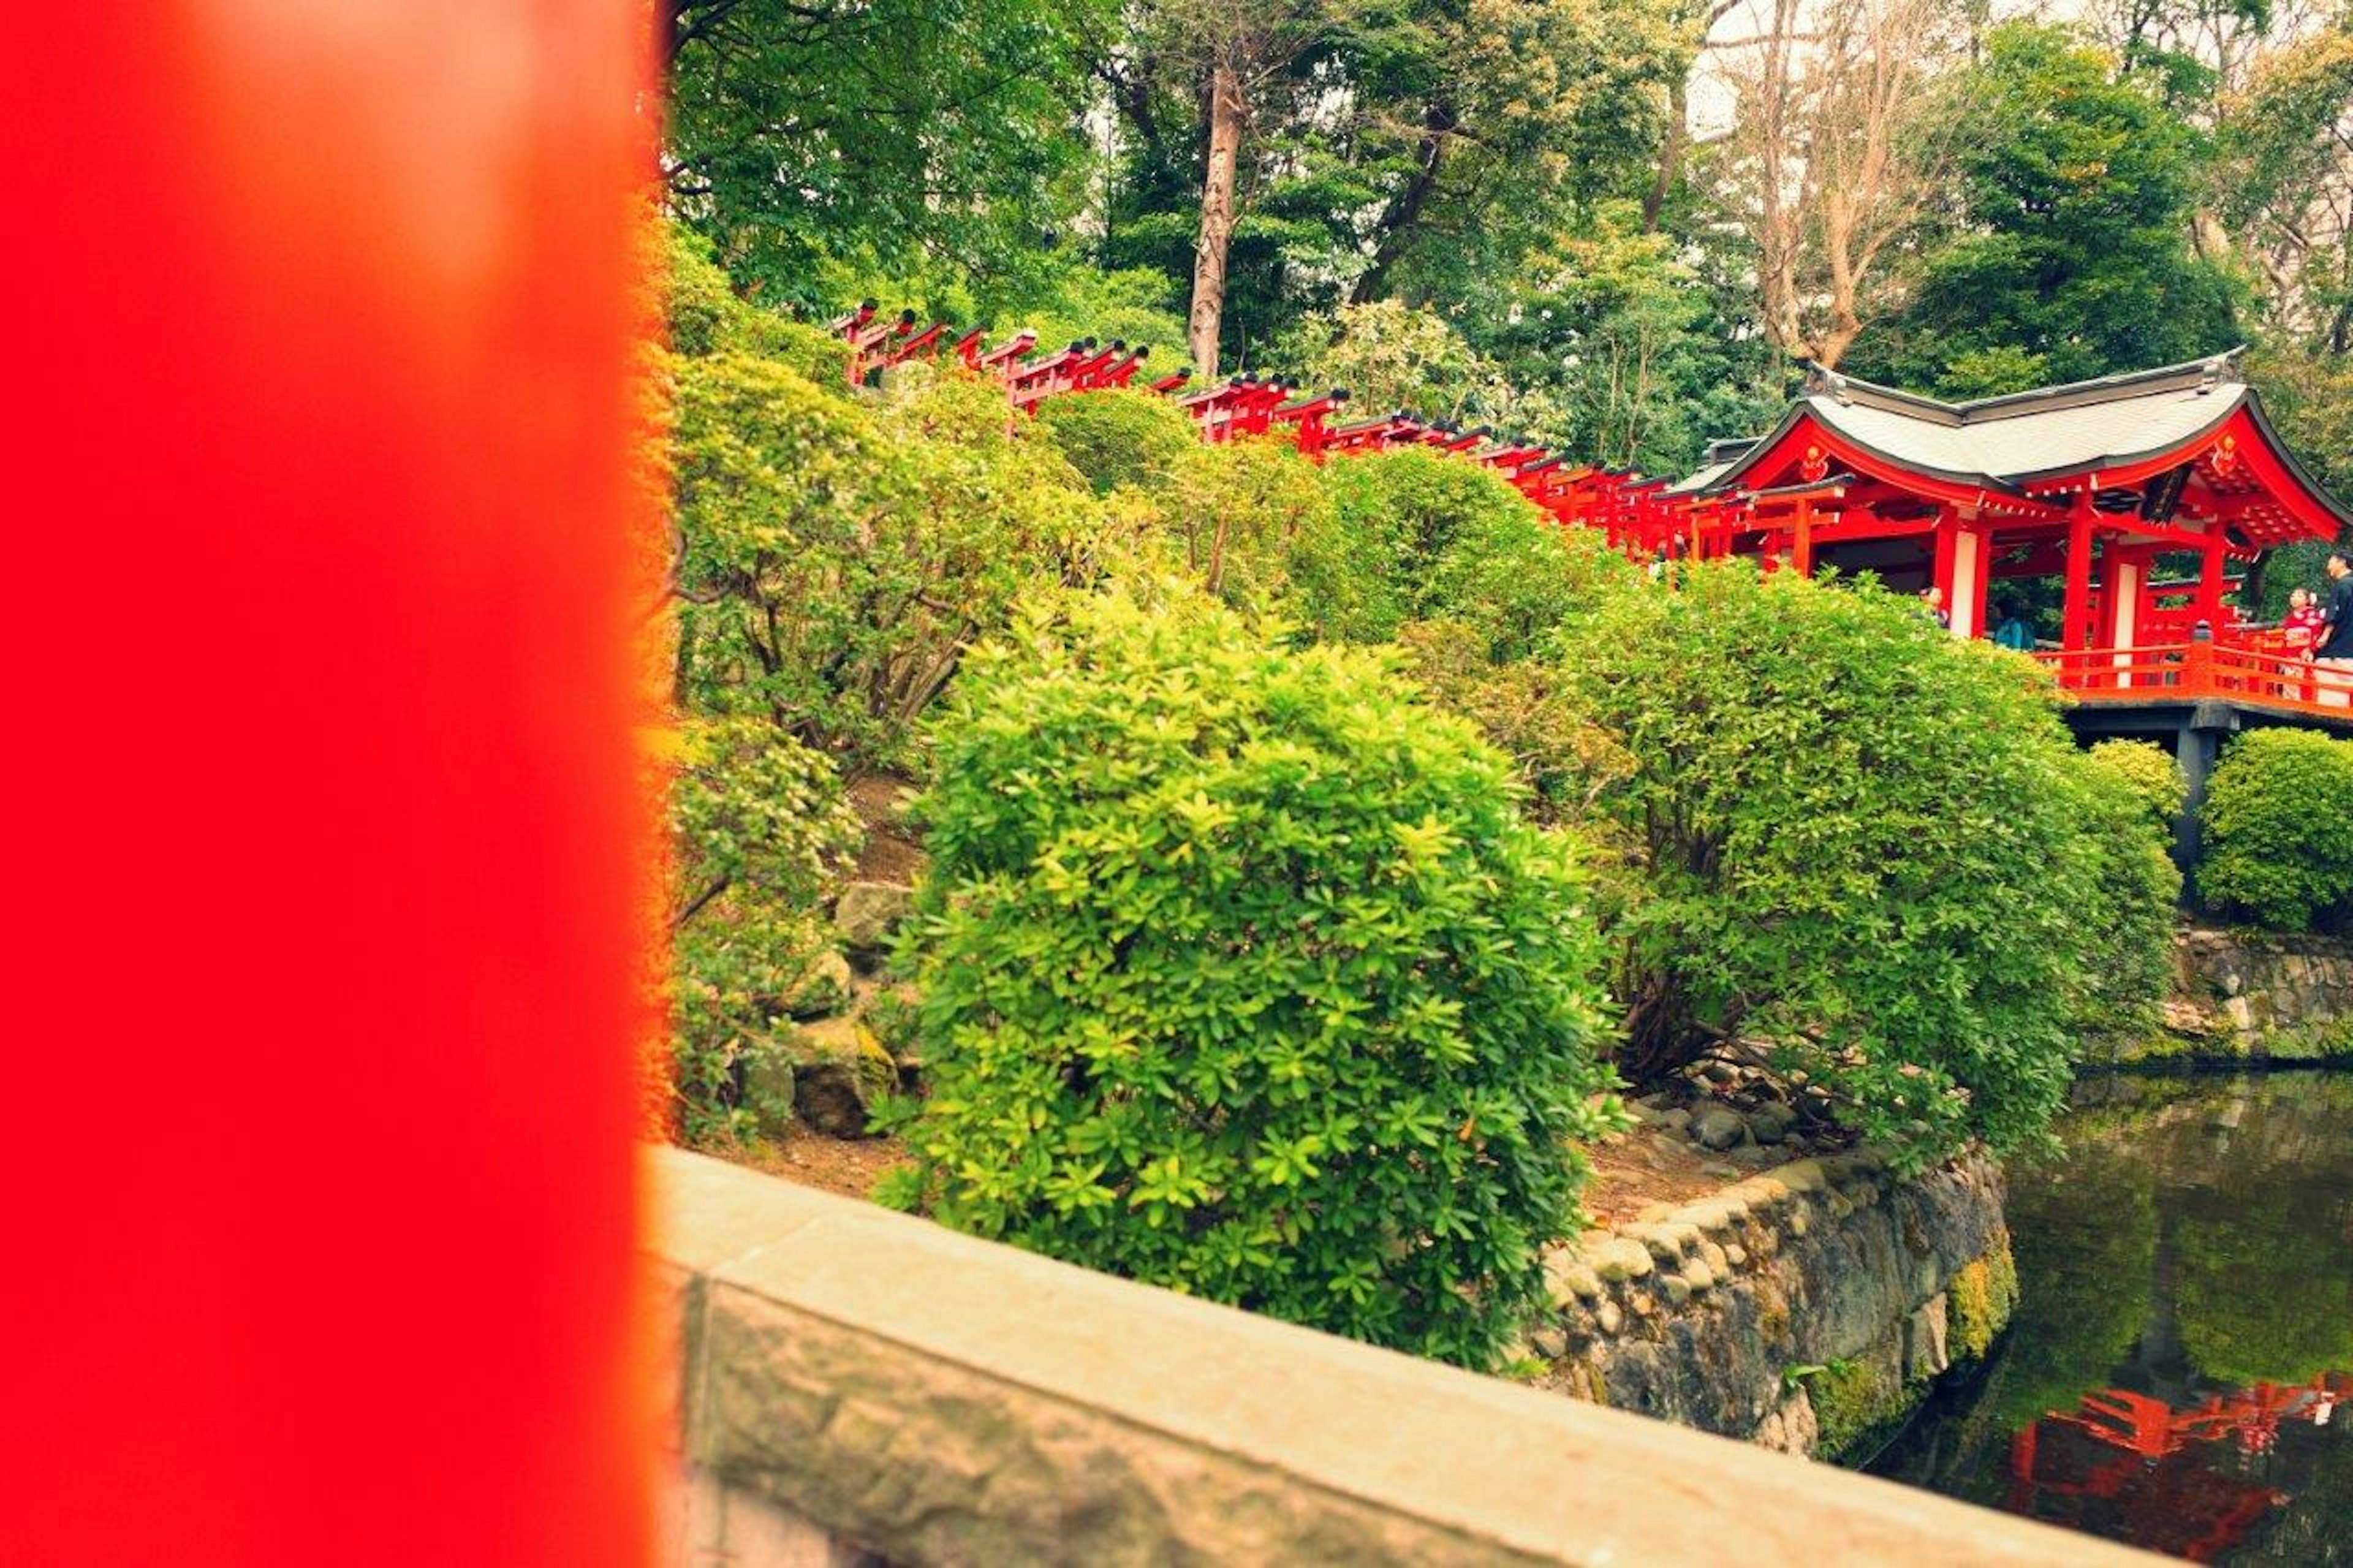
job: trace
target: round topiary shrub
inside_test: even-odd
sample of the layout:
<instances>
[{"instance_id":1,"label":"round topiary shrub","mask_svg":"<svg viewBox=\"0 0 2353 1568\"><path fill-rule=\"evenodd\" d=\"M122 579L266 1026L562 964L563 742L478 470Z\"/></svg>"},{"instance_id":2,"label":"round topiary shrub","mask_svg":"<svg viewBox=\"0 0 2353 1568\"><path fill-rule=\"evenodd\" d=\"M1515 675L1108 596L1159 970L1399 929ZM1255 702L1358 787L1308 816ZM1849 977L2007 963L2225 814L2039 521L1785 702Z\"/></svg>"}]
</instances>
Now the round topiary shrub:
<instances>
[{"instance_id":1,"label":"round topiary shrub","mask_svg":"<svg viewBox=\"0 0 2353 1568\"><path fill-rule=\"evenodd\" d=\"M2185 782L2174 756L2158 745L2138 741L2115 740L2100 742L2090 748L2085 755L2092 765L2138 801L2151 820L2169 831L2184 800Z\"/></svg>"},{"instance_id":2,"label":"round topiary shrub","mask_svg":"<svg viewBox=\"0 0 2353 1568\"><path fill-rule=\"evenodd\" d=\"M1039 405L1039 427L1100 496L1123 484L1155 492L1166 487L1182 456L1200 443L1192 417L1167 399L1143 390L1109 389L1048 398Z\"/></svg>"},{"instance_id":3,"label":"round topiary shrub","mask_svg":"<svg viewBox=\"0 0 2353 1568\"><path fill-rule=\"evenodd\" d=\"M2003 1149L2036 1137L2062 1107L2075 1034L2090 1013L2133 1005L2105 984L2126 942L2165 944L2168 910L2146 856L2110 863L2088 809L2105 797L2059 719L2049 679L1996 648L1953 639L1903 599L1865 584L1831 584L1737 563L1690 566L1674 592L1654 584L1608 595L1566 629L1560 665L1588 718L1612 738L1630 764L1594 805L1631 843L1632 869L1610 914L1618 993L1629 1009L1620 1070L1638 1083L1677 1072L1726 1036L1775 1041L1785 1068L1805 1071L1855 1131L1915 1163L1942 1157L1973 1136ZM2122 805L2141 850L2154 845L2128 795ZM2147 909L2127 911L2136 886Z\"/></svg>"},{"instance_id":4,"label":"round topiary shrub","mask_svg":"<svg viewBox=\"0 0 2353 1568\"><path fill-rule=\"evenodd\" d=\"M1417 1353L1487 1366L1544 1293L1538 1249L1578 1223L1579 1145L1607 1127L1596 941L1566 845L1521 820L1507 764L1462 722L1425 707L1377 654L1341 648L1277 651L1234 614L1197 601L1157 614L1101 597L975 654L940 728L917 957L931 1092L907 1129L918 1163L888 1195L955 1227L1133 1278Z\"/></svg>"},{"instance_id":5,"label":"round topiary shrub","mask_svg":"<svg viewBox=\"0 0 2353 1568\"><path fill-rule=\"evenodd\" d=\"M2281 930L2308 929L2317 921L2338 921L2353 904L2353 747L2309 731L2271 728L2244 734L2232 742L2213 774L2202 813L2207 849L2198 874L2199 892L2212 908Z\"/></svg>"}]
</instances>

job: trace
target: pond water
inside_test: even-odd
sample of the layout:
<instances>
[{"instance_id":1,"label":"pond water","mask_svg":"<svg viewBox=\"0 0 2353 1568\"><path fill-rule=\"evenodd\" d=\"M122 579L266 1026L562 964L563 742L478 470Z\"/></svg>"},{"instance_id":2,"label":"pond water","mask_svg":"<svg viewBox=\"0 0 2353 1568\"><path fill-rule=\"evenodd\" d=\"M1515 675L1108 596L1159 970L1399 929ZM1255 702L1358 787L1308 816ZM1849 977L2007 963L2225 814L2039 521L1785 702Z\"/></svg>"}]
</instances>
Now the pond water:
<instances>
[{"instance_id":1,"label":"pond water","mask_svg":"<svg viewBox=\"0 0 2353 1568\"><path fill-rule=\"evenodd\" d=\"M2353 1565L2353 1074L2284 1073L2247 1078L2108 1079L2086 1081L2063 1130L2063 1156L2011 1164L2010 1215L2023 1295L2010 1331L1980 1378L1943 1396L1870 1468L1894 1479L2200 1562Z\"/></svg>"}]
</instances>

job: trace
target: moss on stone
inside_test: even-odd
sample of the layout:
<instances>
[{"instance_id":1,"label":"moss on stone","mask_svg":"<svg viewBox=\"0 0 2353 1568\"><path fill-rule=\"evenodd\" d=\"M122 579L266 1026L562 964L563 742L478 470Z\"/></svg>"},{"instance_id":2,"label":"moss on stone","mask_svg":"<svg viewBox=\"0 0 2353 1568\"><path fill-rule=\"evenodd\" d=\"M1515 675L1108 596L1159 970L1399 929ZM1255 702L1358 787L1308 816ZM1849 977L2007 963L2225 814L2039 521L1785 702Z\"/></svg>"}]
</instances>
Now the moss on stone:
<instances>
[{"instance_id":1,"label":"moss on stone","mask_svg":"<svg viewBox=\"0 0 2353 1568\"><path fill-rule=\"evenodd\" d=\"M1982 1360L2010 1319L2016 1304L2019 1289L2016 1268L2009 1239L2005 1233L1987 1254L1964 1267L1949 1283L1948 1352L1956 1363Z\"/></svg>"},{"instance_id":2,"label":"moss on stone","mask_svg":"<svg viewBox=\"0 0 2353 1568\"><path fill-rule=\"evenodd\" d=\"M1804 1379L1819 1428L1815 1457L1835 1463L1862 1458L1900 1426L1924 1391L1907 1388L1893 1359L1868 1355L1861 1360L1832 1362Z\"/></svg>"}]
</instances>

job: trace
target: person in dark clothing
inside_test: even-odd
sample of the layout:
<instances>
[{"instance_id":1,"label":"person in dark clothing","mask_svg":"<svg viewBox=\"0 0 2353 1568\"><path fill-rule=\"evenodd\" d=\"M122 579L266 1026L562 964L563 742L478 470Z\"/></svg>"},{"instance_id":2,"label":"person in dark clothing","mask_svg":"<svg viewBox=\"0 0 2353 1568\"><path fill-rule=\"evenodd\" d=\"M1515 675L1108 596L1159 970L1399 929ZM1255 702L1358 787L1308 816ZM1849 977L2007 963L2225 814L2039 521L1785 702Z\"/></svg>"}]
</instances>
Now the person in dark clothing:
<instances>
[{"instance_id":1,"label":"person in dark clothing","mask_svg":"<svg viewBox=\"0 0 2353 1568\"><path fill-rule=\"evenodd\" d=\"M2325 568L2330 582L2323 612L2323 623L2314 652L2315 669L2319 678L2319 700L2337 706L2353 705L2353 564L2342 552L2329 554Z\"/></svg>"}]
</instances>

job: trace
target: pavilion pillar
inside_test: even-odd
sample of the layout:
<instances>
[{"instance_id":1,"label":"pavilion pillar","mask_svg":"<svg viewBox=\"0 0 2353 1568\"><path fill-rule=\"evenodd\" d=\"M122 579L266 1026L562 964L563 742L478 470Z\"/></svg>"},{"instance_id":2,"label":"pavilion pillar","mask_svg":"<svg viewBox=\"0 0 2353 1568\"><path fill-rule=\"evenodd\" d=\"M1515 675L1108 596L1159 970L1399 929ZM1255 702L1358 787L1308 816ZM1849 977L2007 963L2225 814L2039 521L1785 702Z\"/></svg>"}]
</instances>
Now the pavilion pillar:
<instances>
[{"instance_id":1,"label":"pavilion pillar","mask_svg":"<svg viewBox=\"0 0 2353 1568\"><path fill-rule=\"evenodd\" d=\"M2134 658L2127 650L2137 642L2138 616L2147 568L2147 556L2141 551L2112 551L2105 563L2107 597L2106 641L2118 650L2111 661L2119 672L2115 681L2120 688L2133 684L2129 671Z\"/></svg>"},{"instance_id":2,"label":"pavilion pillar","mask_svg":"<svg viewBox=\"0 0 2353 1568\"><path fill-rule=\"evenodd\" d=\"M1950 578L1946 598L1954 637L1971 640L1984 635L1990 556L1989 531L1972 517L1963 519L1951 526ZM1940 535L1946 528L1940 523Z\"/></svg>"},{"instance_id":3,"label":"pavilion pillar","mask_svg":"<svg viewBox=\"0 0 2353 1568\"><path fill-rule=\"evenodd\" d=\"M2200 582L2197 599L2199 617L2206 621L2219 637L2222 625L2222 603L2225 577L2225 542L2220 521L2209 523L2209 537L2201 551Z\"/></svg>"},{"instance_id":4,"label":"pavilion pillar","mask_svg":"<svg viewBox=\"0 0 2353 1568\"><path fill-rule=\"evenodd\" d=\"M1802 496L1796 501L1791 537L1791 565L1799 576L1810 577L1813 574L1813 554L1811 532L1812 510L1810 499Z\"/></svg>"},{"instance_id":5,"label":"pavilion pillar","mask_svg":"<svg viewBox=\"0 0 2353 1568\"><path fill-rule=\"evenodd\" d=\"M1952 507L1941 507L1931 537L1933 552L1930 583L1938 592L1940 603L1950 619L1954 605L1953 580L1957 513Z\"/></svg>"},{"instance_id":6,"label":"pavilion pillar","mask_svg":"<svg viewBox=\"0 0 2353 1568\"><path fill-rule=\"evenodd\" d=\"M2078 491L2071 513L2067 548L2062 647L2067 652L2080 652L2090 645L2092 574L2095 516L2090 489Z\"/></svg>"}]
</instances>

